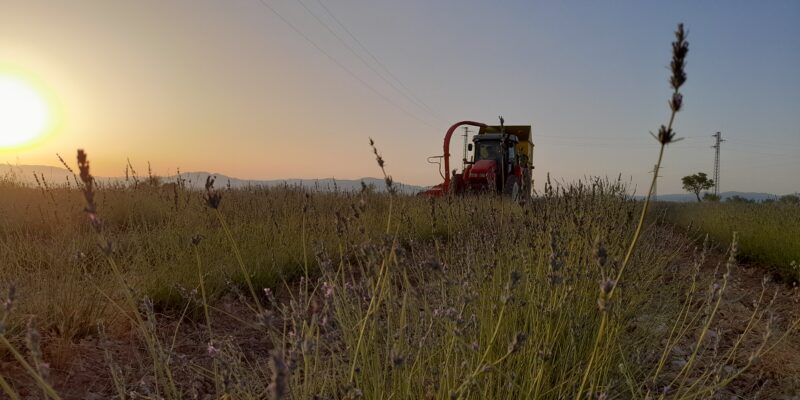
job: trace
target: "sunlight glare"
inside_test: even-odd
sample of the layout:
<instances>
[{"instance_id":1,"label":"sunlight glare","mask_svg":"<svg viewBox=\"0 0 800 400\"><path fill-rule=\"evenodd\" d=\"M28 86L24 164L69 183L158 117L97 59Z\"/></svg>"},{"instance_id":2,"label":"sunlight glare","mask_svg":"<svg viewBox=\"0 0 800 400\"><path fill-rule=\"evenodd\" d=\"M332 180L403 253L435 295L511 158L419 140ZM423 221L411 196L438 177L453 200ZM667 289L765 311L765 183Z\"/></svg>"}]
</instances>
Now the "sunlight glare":
<instances>
[{"instance_id":1,"label":"sunlight glare","mask_svg":"<svg viewBox=\"0 0 800 400\"><path fill-rule=\"evenodd\" d=\"M12 76L0 75L0 149L12 148L24 145L33 141L45 133L49 122L48 108L45 100L35 89L22 80Z\"/></svg>"}]
</instances>

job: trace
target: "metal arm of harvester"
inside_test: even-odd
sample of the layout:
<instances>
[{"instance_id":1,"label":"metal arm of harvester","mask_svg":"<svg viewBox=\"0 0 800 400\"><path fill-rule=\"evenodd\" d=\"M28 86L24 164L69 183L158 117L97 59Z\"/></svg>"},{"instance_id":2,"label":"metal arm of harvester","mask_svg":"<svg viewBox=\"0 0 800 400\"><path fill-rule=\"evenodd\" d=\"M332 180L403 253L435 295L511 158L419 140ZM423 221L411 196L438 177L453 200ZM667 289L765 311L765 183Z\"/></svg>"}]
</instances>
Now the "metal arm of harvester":
<instances>
[{"instance_id":1,"label":"metal arm of harvester","mask_svg":"<svg viewBox=\"0 0 800 400\"><path fill-rule=\"evenodd\" d=\"M482 123L471 121L461 121L451 126L448 130L446 134L444 140L443 149L444 167L445 165L444 183L443 187L444 193L448 193L450 181L450 171L449 167L450 151L449 153L451 136L457 128L464 125L468 125L477 127L484 128L488 125Z\"/></svg>"}]
</instances>

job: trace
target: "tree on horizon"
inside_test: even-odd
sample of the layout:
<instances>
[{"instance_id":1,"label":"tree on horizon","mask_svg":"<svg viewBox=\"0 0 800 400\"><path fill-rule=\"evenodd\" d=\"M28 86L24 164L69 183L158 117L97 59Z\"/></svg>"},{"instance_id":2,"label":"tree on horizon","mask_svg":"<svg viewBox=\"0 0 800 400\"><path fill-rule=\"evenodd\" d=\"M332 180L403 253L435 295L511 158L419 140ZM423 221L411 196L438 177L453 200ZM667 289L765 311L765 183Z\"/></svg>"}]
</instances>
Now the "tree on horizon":
<instances>
[{"instance_id":1,"label":"tree on horizon","mask_svg":"<svg viewBox=\"0 0 800 400\"><path fill-rule=\"evenodd\" d=\"M690 193L694 193L696 197L698 202L702 201L700 194L702 191L707 190L714 187L715 183L713 179L709 179L706 173L702 172L698 172L697 174L686 176L682 178L683 189Z\"/></svg>"}]
</instances>

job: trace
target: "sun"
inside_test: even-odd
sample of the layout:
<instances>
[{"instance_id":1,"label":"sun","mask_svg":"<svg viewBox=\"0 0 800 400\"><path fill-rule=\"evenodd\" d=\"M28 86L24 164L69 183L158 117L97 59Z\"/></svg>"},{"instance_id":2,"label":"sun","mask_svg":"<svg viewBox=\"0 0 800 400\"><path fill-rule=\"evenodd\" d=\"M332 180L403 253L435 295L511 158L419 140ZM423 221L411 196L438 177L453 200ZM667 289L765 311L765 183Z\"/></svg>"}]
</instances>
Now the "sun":
<instances>
[{"instance_id":1,"label":"sun","mask_svg":"<svg viewBox=\"0 0 800 400\"><path fill-rule=\"evenodd\" d=\"M32 85L19 78L9 75L0 74L0 150L21 147L38 139L46 133L50 122L48 105L44 97L37 92Z\"/></svg>"}]
</instances>

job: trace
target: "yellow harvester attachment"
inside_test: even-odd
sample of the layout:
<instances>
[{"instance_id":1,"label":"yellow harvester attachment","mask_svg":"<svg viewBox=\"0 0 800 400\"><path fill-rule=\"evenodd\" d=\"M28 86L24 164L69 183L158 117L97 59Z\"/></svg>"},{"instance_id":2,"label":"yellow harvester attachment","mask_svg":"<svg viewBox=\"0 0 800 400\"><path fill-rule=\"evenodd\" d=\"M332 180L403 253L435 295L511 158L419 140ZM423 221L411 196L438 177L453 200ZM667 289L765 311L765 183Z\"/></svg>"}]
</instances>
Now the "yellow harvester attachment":
<instances>
[{"instance_id":1,"label":"yellow harvester attachment","mask_svg":"<svg viewBox=\"0 0 800 400\"><path fill-rule=\"evenodd\" d=\"M533 155L534 145L532 141L532 129L530 125L515 125L510 126L504 126L503 131L507 134L515 135L519 140L516 146L516 153L520 159L520 163L527 166L532 169L533 167ZM492 126L480 127L479 134L501 133L501 126L497 125L498 126Z\"/></svg>"}]
</instances>

